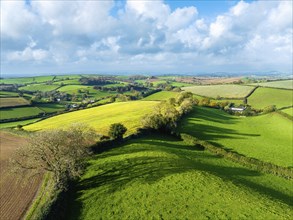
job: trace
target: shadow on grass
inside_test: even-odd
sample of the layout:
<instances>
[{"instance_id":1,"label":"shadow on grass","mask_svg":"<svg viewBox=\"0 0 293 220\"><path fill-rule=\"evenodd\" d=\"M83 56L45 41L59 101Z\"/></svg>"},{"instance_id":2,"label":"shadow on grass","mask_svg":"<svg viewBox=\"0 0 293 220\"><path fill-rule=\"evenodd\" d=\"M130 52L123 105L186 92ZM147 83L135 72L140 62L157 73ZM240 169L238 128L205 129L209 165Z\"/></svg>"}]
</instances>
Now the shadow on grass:
<instances>
[{"instance_id":1,"label":"shadow on grass","mask_svg":"<svg viewBox=\"0 0 293 220\"><path fill-rule=\"evenodd\" d=\"M203 171L219 177L224 180L232 182L237 185L243 186L257 192L278 200L286 204L291 205L291 197L277 190L249 180L249 176L261 176L261 173L238 166L234 167L234 163L230 162L232 166L227 166L221 165L222 158L210 154L202 151L196 151L189 146L180 146L178 140L173 140L169 138L163 142L164 137L157 138L153 136L152 137L144 138L130 141L120 148L95 156L93 160L100 161L98 164L90 163L89 167L89 171L97 174L83 179L78 182L72 195L70 213L70 219L80 216L82 207L80 199L84 200L98 198L103 193L112 193L118 190L133 182L138 182L152 184L170 175L193 171ZM151 151L155 153L149 155L138 154L132 157L134 153L145 153ZM113 156L122 156L114 159ZM85 190L91 190L84 194ZM164 155L159 153L164 151Z\"/></svg>"}]
</instances>

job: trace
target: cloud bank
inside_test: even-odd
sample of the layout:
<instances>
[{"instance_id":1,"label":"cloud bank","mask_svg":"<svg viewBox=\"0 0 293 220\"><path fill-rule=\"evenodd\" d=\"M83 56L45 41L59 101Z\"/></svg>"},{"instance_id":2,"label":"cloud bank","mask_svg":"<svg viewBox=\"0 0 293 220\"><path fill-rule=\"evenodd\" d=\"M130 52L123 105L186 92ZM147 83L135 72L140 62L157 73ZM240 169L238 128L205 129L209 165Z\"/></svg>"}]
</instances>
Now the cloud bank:
<instances>
[{"instance_id":1,"label":"cloud bank","mask_svg":"<svg viewBox=\"0 0 293 220\"><path fill-rule=\"evenodd\" d=\"M14 1L1 1L1 73L52 73L89 71L99 73L189 73L212 72L255 72L276 70L292 74L292 1L257 1L248 3L244 1L240 1L224 13L214 17L207 18L194 6L171 9L170 5L162 1L127 1L123 3L115 1Z\"/></svg>"}]
</instances>

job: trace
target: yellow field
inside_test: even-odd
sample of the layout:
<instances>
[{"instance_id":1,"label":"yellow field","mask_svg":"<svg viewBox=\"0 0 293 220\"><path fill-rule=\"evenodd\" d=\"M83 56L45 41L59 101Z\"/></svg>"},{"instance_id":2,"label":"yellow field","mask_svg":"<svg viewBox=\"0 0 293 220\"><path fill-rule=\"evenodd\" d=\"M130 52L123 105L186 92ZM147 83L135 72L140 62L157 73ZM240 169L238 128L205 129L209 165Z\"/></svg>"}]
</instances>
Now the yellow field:
<instances>
[{"instance_id":1,"label":"yellow field","mask_svg":"<svg viewBox=\"0 0 293 220\"><path fill-rule=\"evenodd\" d=\"M141 119L145 114L149 113L158 102L152 101L133 101L131 102L124 102L114 103L97 107L73 112L64 114L47 119L24 127L25 130L34 131L42 130L47 129L64 127L69 125L73 123L78 123L78 122L87 124L95 129L98 133L103 134L107 134L109 126L113 123L122 123L128 128L127 135L134 133L136 129L140 127L141 123Z\"/></svg>"}]
</instances>

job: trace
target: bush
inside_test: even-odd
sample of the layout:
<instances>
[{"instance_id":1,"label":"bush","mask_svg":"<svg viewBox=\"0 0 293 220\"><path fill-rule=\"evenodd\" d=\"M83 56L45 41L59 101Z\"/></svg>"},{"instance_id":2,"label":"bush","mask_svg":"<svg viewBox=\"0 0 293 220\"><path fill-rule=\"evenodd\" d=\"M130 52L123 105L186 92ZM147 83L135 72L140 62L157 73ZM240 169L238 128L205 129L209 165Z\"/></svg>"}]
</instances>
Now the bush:
<instances>
[{"instance_id":1,"label":"bush","mask_svg":"<svg viewBox=\"0 0 293 220\"><path fill-rule=\"evenodd\" d=\"M123 136L127 130L127 129L123 124L119 123L113 123L115 124L111 124L108 134L112 139L122 139L123 137Z\"/></svg>"}]
</instances>

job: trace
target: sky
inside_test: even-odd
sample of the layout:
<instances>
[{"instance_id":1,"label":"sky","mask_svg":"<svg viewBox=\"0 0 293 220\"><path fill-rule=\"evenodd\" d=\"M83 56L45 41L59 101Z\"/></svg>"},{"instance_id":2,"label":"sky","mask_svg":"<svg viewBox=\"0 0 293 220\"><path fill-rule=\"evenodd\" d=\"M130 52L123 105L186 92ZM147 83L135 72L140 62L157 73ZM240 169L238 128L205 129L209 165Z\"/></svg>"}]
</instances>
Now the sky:
<instances>
[{"instance_id":1,"label":"sky","mask_svg":"<svg viewBox=\"0 0 293 220\"><path fill-rule=\"evenodd\" d=\"M43 0L0 0L1 6L1 76L72 73L125 74L195 74L224 72L229 73L257 73L275 71L292 74L292 55L293 51L292 38L293 31L292 22L292 15L293 1L280 0L244 1L225 0L221 1L197 0L192 1L158 0L85 0L81 1Z\"/></svg>"}]
</instances>

